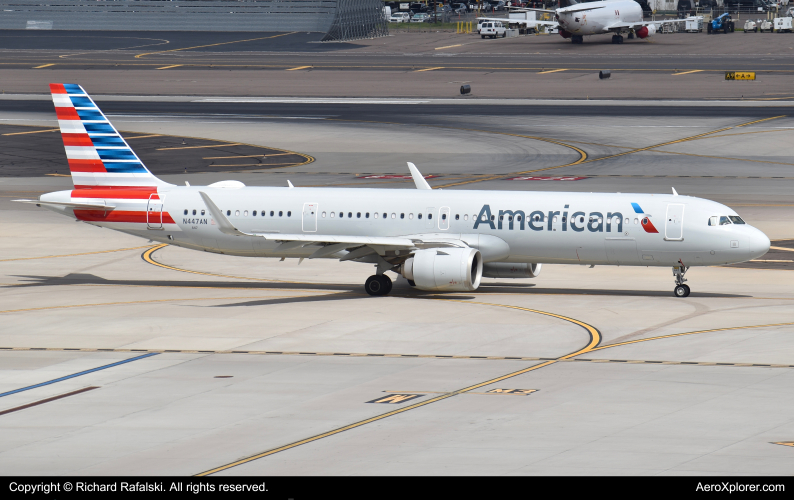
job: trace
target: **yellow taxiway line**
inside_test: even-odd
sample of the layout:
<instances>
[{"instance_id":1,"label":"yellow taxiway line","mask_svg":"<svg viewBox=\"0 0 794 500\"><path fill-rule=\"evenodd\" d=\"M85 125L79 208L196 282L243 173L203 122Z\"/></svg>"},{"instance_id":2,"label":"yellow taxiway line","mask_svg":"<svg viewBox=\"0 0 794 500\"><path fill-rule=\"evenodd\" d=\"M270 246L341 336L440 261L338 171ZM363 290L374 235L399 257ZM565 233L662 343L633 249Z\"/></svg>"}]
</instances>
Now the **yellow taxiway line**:
<instances>
[{"instance_id":1,"label":"yellow taxiway line","mask_svg":"<svg viewBox=\"0 0 794 500\"><path fill-rule=\"evenodd\" d=\"M184 65L182 64L175 64L173 65L172 65L156 68L158 70L162 70L174 68L179 67Z\"/></svg>"},{"instance_id":2,"label":"yellow taxiway line","mask_svg":"<svg viewBox=\"0 0 794 500\"><path fill-rule=\"evenodd\" d=\"M49 132L53 132L60 131L59 127L54 129L38 130L34 131L18 132L1 134L4 136L11 136L18 135L33 134Z\"/></svg>"},{"instance_id":3,"label":"yellow taxiway line","mask_svg":"<svg viewBox=\"0 0 794 500\"><path fill-rule=\"evenodd\" d=\"M239 43L269 39L285 36L297 33L298 32L289 32L291 33L286 33L272 36L257 38L233 41L204 45L173 49L162 51L152 52L139 54L134 57L139 58L149 55L166 53L178 51L192 50L193 49L211 47L225 45L230 44Z\"/></svg>"},{"instance_id":4,"label":"yellow taxiway line","mask_svg":"<svg viewBox=\"0 0 794 500\"><path fill-rule=\"evenodd\" d=\"M695 73L705 71L703 70L691 70L689 71L681 72L677 73L673 73L672 76L677 76Z\"/></svg>"},{"instance_id":5,"label":"yellow taxiway line","mask_svg":"<svg viewBox=\"0 0 794 500\"><path fill-rule=\"evenodd\" d=\"M7 259L0 259L0 262L32 260L55 258L90 255L106 253L120 252L121 251L135 250L143 248L148 248L150 245L145 245L143 246L131 247L101 251L85 252L81 253L57 255L34 257L15 258Z\"/></svg>"},{"instance_id":6,"label":"yellow taxiway line","mask_svg":"<svg viewBox=\"0 0 794 500\"><path fill-rule=\"evenodd\" d=\"M55 65L57 63L48 63L50 64L46 64L34 67L33 69L38 69L50 67Z\"/></svg>"},{"instance_id":7,"label":"yellow taxiway line","mask_svg":"<svg viewBox=\"0 0 794 500\"><path fill-rule=\"evenodd\" d=\"M159 148L156 150L175 150L190 149L211 148L246 145L241 143L230 143L226 144L217 144L197 146L185 146L177 147Z\"/></svg>"},{"instance_id":8,"label":"yellow taxiway line","mask_svg":"<svg viewBox=\"0 0 794 500\"><path fill-rule=\"evenodd\" d=\"M421 72L437 70L445 68L443 67L434 67L432 68L427 68L419 70L413 71L416 72Z\"/></svg>"},{"instance_id":9,"label":"yellow taxiway line","mask_svg":"<svg viewBox=\"0 0 794 500\"><path fill-rule=\"evenodd\" d=\"M558 69L543 71L536 74L547 74L566 71L569 69L565 68L567 69Z\"/></svg>"},{"instance_id":10,"label":"yellow taxiway line","mask_svg":"<svg viewBox=\"0 0 794 500\"><path fill-rule=\"evenodd\" d=\"M286 69L286 71L293 71L307 69L312 68L312 66L301 66L297 67Z\"/></svg>"}]
</instances>

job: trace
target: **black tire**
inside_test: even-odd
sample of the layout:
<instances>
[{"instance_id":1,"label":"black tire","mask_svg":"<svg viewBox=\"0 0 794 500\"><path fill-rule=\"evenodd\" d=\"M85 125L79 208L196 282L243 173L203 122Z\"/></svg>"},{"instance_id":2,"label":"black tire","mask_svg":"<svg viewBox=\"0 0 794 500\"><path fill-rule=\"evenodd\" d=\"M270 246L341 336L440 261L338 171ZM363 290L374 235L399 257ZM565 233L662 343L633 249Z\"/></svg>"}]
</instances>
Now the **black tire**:
<instances>
[{"instance_id":1,"label":"black tire","mask_svg":"<svg viewBox=\"0 0 794 500\"><path fill-rule=\"evenodd\" d=\"M689 296L691 291L689 286L685 284L683 285L682 285L686 290L686 295L684 296L688 297Z\"/></svg>"},{"instance_id":2,"label":"black tire","mask_svg":"<svg viewBox=\"0 0 794 500\"><path fill-rule=\"evenodd\" d=\"M484 39L487 37L485 35L481 35L481 38Z\"/></svg>"},{"instance_id":3,"label":"black tire","mask_svg":"<svg viewBox=\"0 0 794 500\"><path fill-rule=\"evenodd\" d=\"M414 281L412 280L407 280L408 283L411 287L415 287L416 285Z\"/></svg>"},{"instance_id":4,"label":"black tire","mask_svg":"<svg viewBox=\"0 0 794 500\"><path fill-rule=\"evenodd\" d=\"M507 32L503 33L502 38L506 38L506 33Z\"/></svg>"},{"instance_id":5,"label":"black tire","mask_svg":"<svg viewBox=\"0 0 794 500\"><path fill-rule=\"evenodd\" d=\"M387 293L383 282L378 275L373 275L368 278L365 283L365 290L369 295L374 296L379 296L383 295Z\"/></svg>"},{"instance_id":6,"label":"black tire","mask_svg":"<svg viewBox=\"0 0 794 500\"><path fill-rule=\"evenodd\" d=\"M688 287L685 285L679 285L674 288L674 296L679 298L683 298L688 296Z\"/></svg>"},{"instance_id":7,"label":"black tire","mask_svg":"<svg viewBox=\"0 0 794 500\"><path fill-rule=\"evenodd\" d=\"M392 281L388 276L384 275L380 275L380 279L382 284L385 286L385 290L382 295L388 295L391 291L393 287L393 283Z\"/></svg>"}]
</instances>

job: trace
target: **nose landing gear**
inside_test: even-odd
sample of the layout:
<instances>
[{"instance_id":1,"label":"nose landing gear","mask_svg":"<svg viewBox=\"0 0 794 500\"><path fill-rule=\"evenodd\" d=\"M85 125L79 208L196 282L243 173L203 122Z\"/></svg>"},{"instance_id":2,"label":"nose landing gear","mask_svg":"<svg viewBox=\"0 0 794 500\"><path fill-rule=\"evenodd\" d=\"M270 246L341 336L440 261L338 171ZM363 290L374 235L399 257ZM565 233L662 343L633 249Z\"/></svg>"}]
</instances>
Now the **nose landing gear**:
<instances>
[{"instance_id":1,"label":"nose landing gear","mask_svg":"<svg viewBox=\"0 0 794 500\"><path fill-rule=\"evenodd\" d=\"M690 295L690 287L683 283L687 281L684 277L689 268L685 266L679 261L681 264L681 266L672 268L676 283L676 287L674 289L674 297L686 297Z\"/></svg>"},{"instance_id":2,"label":"nose landing gear","mask_svg":"<svg viewBox=\"0 0 794 500\"><path fill-rule=\"evenodd\" d=\"M583 36L579 35L572 35L571 38L572 43L577 44L582 44L583 42Z\"/></svg>"},{"instance_id":3,"label":"nose landing gear","mask_svg":"<svg viewBox=\"0 0 794 500\"><path fill-rule=\"evenodd\" d=\"M383 296L388 294L392 289L393 284L390 278L385 275L381 274L370 276L365 283L365 289L368 294L372 296Z\"/></svg>"},{"instance_id":4,"label":"nose landing gear","mask_svg":"<svg viewBox=\"0 0 794 500\"><path fill-rule=\"evenodd\" d=\"M621 35L613 35L612 38L612 43L615 44L622 44L623 42L623 36Z\"/></svg>"}]
</instances>

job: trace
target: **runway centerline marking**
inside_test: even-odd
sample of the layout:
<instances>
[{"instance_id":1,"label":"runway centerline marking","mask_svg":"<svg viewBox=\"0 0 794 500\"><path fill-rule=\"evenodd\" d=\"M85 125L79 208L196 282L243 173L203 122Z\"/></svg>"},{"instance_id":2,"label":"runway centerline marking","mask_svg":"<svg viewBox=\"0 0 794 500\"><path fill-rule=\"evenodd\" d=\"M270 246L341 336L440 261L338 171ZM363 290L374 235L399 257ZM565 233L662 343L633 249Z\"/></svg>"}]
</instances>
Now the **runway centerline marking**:
<instances>
[{"instance_id":1,"label":"runway centerline marking","mask_svg":"<svg viewBox=\"0 0 794 500\"><path fill-rule=\"evenodd\" d=\"M297 33L298 32L291 32L289 33L285 33L272 36L257 38L225 42L196 46L153 52L139 54L133 57L140 58L149 55L167 53L172 52L189 50L223 45L268 39L277 38L277 37L286 36Z\"/></svg>"},{"instance_id":2,"label":"runway centerline marking","mask_svg":"<svg viewBox=\"0 0 794 500\"><path fill-rule=\"evenodd\" d=\"M565 69L556 69L552 70L542 71L536 74L547 74L566 71L569 69L567 68L563 68Z\"/></svg>"},{"instance_id":3,"label":"runway centerline marking","mask_svg":"<svg viewBox=\"0 0 794 500\"><path fill-rule=\"evenodd\" d=\"M184 65L182 64L175 64L173 65L172 65L156 68L158 70L162 70L174 68L179 67Z\"/></svg>"},{"instance_id":4,"label":"runway centerline marking","mask_svg":"<svg viewBox=\"0 0 794 500\"><path fill-rule=\"evenodd\" d=\"M670 76L677 76L695 73L699 72L703 72L705 70L692 70L688 71L676 73L674 73Z\"/></svg>"},{"instance_id":5,"label":"runway centerline marking","mask_svg":"<svg viewBox=\"0 0 794 500\"><path fill-rule=\"evenodd\" d=\"M551 365L560 360L569 358L587 352L597 345L601 339L601 334L596 328L578 320L553 313L508 305L450 299L437 298L432 300L439 300L508 308L554 317L577 325L585 329L590 336L590 340L585 347L562 357L536 364L529 367L478 383L469 386L449 393L440 395L418 403L359 421L336 429L260 453L197 474L197 476L207 476L219 472L305 444L327 437L418 408L501 381Z\"/></svg>"}]
</instances>

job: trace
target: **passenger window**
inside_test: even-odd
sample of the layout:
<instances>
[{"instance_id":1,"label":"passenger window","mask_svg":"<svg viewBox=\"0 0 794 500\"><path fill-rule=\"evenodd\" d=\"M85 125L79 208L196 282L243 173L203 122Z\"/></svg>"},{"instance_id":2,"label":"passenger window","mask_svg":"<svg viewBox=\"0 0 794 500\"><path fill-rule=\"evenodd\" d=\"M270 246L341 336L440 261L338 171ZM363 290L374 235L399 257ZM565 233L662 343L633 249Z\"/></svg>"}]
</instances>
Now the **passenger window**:
<instances>
[{"instance_id":1,"label":"passenger window","mask_svg":"<svg viewBox=\"0 0 794 500\"><path fill-rule=\"evenodd\" d=\"M227 210L226 215L229 216L231 215L231 211L229 210Z\"/></svg>"},{"instance_id":2,"label":"passenger window","mask_svg":"<svg viewBox=\"0 0 794 500\"><path fill-rule=\"evenodd\" d=\"M404 219L405 218L405 214L403 213L401 213L400 216L401 219Z\"/></svg>"},{"instance_id":3,"label":"passenger window","mask_svg":"<svg viewBox=\"0 0 794 500\"><path fill-rule=\"evenodd\" d=\"M361 214L359 211L357 214L357 218L361 218Z\"/></svg>"},{"instance_id":4,"label":"passenger window","mask_svg":"<svg viewBox=\"0 0 794 500\"><path fill-rule=\"evenodd\" d=\"M628 218L625 219L625 224L628 225L630 221L630 219Z\"/></svg>"},{"instance_id":5,"label":"passenger window","mask_svg":"<svg viewBox=\"0 0 794 500\"><path fill-rule=\"evenodd\" d=\"M282 217L283 215L283 211L279 211L278 214L279 217Z\"/></svg>"},{"instance_id":6,"label":"passenger window","mask_svg":"<svg viewBox=\"0 0 794 500\"><path fill-rule=\"evenodd\" d=\"M464 221L467 221L468 219L468 215L466 214L464 214Z\"/></svg>"},{"instance_id":7,"label":"passenger window","mask_svg":"<svg viewBox=\"0 0 794 500\"><path fill-rule=\"evenodd\" d=\"M639 219L637 217L636 219L635 217L634 222L635 225L639 223Z\"/></svg>"},{"instance_id":8,"label":"passenger window","mask_svg":"<svg viewBox=\"0 0 794 500\"><path fill-rule=\"evenodd\" d=\"M432 214L428 214L428 219L432 219Z\"/></svg>"},{"instance_id":9,"label":"passenger window","mask_svg":"<svg viewBox=\"0 0 794 500\"><path fill-rule=\"evenodd\" d=\"M731 223L730 219L726 216L721 216L720 218L719 225L727 225L731 224Z\"/></svg>"},{"instance_id":10,"label":"passenger window","mask_svg":"<svg viewBox=\"0 0 794 500\"><path fill-rule=\"evenodd\" d=\"M383 213L383 219L386 219L387 217L387 213Z\"/></svg>"},{"instance_id":11,"label":"passenger window","mask_svg":"<svg viewBox=\"0 0 794 500\"><path fill-rule=\"evenodd\" d=\"M410 212L408 217L410 221L411 220L413 219L413 214L411 213Z\"/></svg>"},{"instance_id":12,"label":"passenger window","mask_svg":"<svg viewBox=\"0 0 794 500\"><path fill-rule=\"evenodd\" d=\"M455 215L455 220L460 220L460 215L458 214Z\"/></svg>"},{"instance_id":13,"label":"passenger window","mask_svg":"<svg viewBox=\"0 0 794 500\"><path fill-rule=\"evenodd\" d=\"M196 215L196 213L197 213L195 209L192 211L192 215Z\"/></svg>"},{"instance_id":14,"label":"passenger window","mask_svg":"<svg viewBox=\"0 0 794 500\"><path fill-rule=\"evenodd\" d=\"M239 217L240 213L240 211L238 210L235 211L235 216L238 217Z\"/></svg>"},{"instance_id":15,"label":"passenger window","mask_svg":"<svg viewBox=\"0 0 794 500\"><path fill-rule=\"evenodd\" d=\"M420 213L417 215L418 219L422 219L422 214Z\"/></svg>"},{"instance_id":16,"label":"passenger window","mask_svg":"<svg viewBox=\"0 0 794 500\"><path fill-rule=\"evenodd\" d=\"M344 217L344 213L342 212L339 213L339 218L343 218Z\"/></svg>"},{"instance_id":17,"label":"passenger window","mask_svg":"<svg viewBox=\"0 0 794 500\"><path fill-rule=\"evenodd\" d=\"M733 224L745 224L745 222L738 216L729 216L730 219Z\"/></svg>"},{"instance_id":18,"label":"passenger window","mask_svg":"<svg viewBox=\"0 0 794 500\"><path fill-rule=\"evenodd\" d=\"M322 212L322 218L325 218L326 216L326 212Z\"/></svg>"},{"instance_id":19,"label":"passenger window","mask_svg":"<svg viewBox=\"0 0 794 500\"><path fill-rule=\"evenodd\" d=\"M442 220L446 220L447 217L446 214L442 214Z\"/></svg>"},{"instance_id":20,"label":"passenger window","mask_svg":"<svg viewBox=\"0 0 794 500\"><path fill-rule=\"evenodd\" d=\"M369 218L370 217L370 213L368 211L365 215L365 218Z\"/></svg>"},{"instance_id":21,"label":"passenger window","mask_svg":"<svg viewBox=\"0 0 794 500\"><path fill-rule=\"evenodd\" d=\"M395 219L396 218L396 214L394 213L392 213L391 216L392 219Z\"/></svg>"},{"instance_id":22,"label":"passenger window","mask_svg":"<svg viewBox=\"0 0 794 500\"><path fill-rule=\"evenodd\" d=\"M274 211L270 211L270 216L273 217L274 215Z\"/></svg>"},{"instance_id":23,"label":"passenger window","mask_svg":"<svg viewBox=\"0 0 794 500\"><path fill-rule=\"evenodd\" d=\"M253 218L254 217L257 215L257 211L253 211L252 214Z\"/></svg>"},{"instance_id":24,"label":"passenger window","mask_svg":"<svg viewBox=\"0 0 794 500\"><path fill-rule=\"evenodd\" d=\"M377 219L379 218L379 214L377 213L378 212L374 213L374 218Z\"/></svg>"},{"instance_id":25,"label":"passenger window","mask_svg":"<svg viewBox=\"0 0 794 500\"><path fill-rule=\"evenodd\" d=\"M201 215L204 216L205 214L205 210L201 210Z\"/></svg>"},{"instance_id":26,"label":"passenger window","mask_svg":"<svg viewBox=\"0 0 794 500\"><path fill-rule=\"evenodd\" d=\"M248 212L246 209L243 214L246 218L248 216Z\"/></svg>"},{"instance_id":27,"label":"passenger window","mask_svg":"<svg viewBox=\"0 0 794 500\"><path fill-rule=\"evenodd\" d=\"M348 218L352 218L352 212L349 212L348 214Z\"/></svg>"},{"instance_id":28,"label":"passenger window","mask_svg":"<svg viewBox=\"0 0 794 500\"><path fill-rule=\"evenodd\" d=\"M331 218L334 218L335 217L335 213L333 212L331 212L330 215Z\"/></svg>"},{"instance_id":29,"label":"passenger window","mask_svg":"<svg viewBox=\"0 0 794 500\"><path fill-rule=\"evenodd\" d=\"M291 211L288 211L287 214L288 217L291 217Z\"/></svg>"},{"instance_id":30,"label":"passenger window","mask_svg":"<svg viewBox=\"0 0 794 500\"><path fill-rule=\"evenodd\" d=\"M188 215L188 211L186 208L184 211L184 215Z\"/></svg>"}]
</instances>

